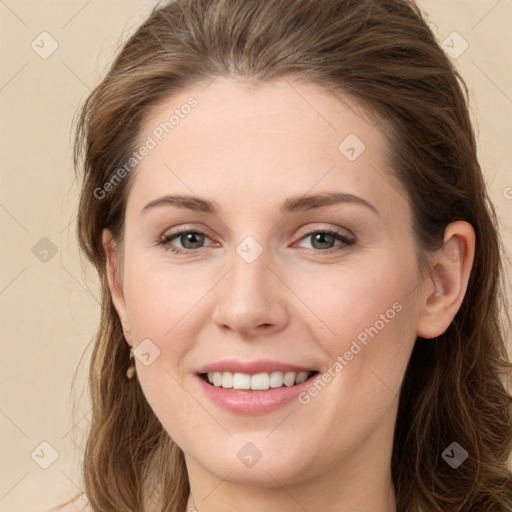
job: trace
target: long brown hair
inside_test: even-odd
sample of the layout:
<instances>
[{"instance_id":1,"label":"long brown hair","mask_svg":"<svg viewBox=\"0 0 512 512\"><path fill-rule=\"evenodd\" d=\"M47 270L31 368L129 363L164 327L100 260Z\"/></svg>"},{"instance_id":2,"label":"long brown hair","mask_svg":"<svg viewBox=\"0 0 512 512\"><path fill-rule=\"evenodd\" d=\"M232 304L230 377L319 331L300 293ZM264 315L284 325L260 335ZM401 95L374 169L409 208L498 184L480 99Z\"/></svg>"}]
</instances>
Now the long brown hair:
<instances>
[{"instance_id":1,"label":"long brown hair","mask_svg":"<svg viewBox=\"0 0 512 512\"><path fill-rule=\"evenodd\" d=\"M506 313L502 246L499 238L495 212L487 193L477 155L475 137L468 110L469 99L465 83L436 40L417 6L408 0L178 0L156 6L147 19L125 43L105 78L92 92L79 112L75 148L75 166L82 180L78 219L78 237L81 249L99 272L102 289L101 318L90 365L90 390L93 408L83 467L87 497L94 512L145 511L151 482L161 483L162 500L157 511L184 512L189 486L183 454L165 431L148 404L138 381L125 379L129 350L110 294L106 276L106 259L101 242L102 229L109 228L118 242L123 240L124 214L132 173L99 200L98 191L128 159L136 148L141 125L151 109L176 91L223 76L238 77L257 85L287 76L312 83L354 99L390 124L389 140L396 176L406 189L414 220L413 230L419 258L440 247L446 225L461 219L473 224L477 240L475 259L464 301L448 330L436 339L417 339L402 386L391 462L398 512L434 511L487 512L512 508L512 475L507 463L512 449L512 398L509 389L511 370L505 343L510 321ZM468 459L454 471L441 457L443 450L455 441L468 452Z\"/></svg>"}]
</instances>

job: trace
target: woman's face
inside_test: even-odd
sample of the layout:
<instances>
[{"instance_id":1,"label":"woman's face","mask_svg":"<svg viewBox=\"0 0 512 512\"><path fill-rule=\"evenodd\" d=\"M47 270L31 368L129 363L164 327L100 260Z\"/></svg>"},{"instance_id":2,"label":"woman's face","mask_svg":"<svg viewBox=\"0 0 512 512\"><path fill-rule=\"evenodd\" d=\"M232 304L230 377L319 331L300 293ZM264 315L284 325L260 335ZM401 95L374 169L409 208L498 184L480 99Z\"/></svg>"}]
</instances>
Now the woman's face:
<instances>
[{"instance_id":1,"label":"woman's face","mask_svg":"<svg viewBox=\"0 0 512 512\"><path fill-rule=\"evenodd\" d=\"M161 104L147 119L139 138L138 163L127 204L122 274L122 295L116 298L128 342L136 348L137 376L149 403L165 429L184 452L189 469L229 481L274 486L310 479L335 469L338 478L389 466L400 385L417 335L423 281L418 270L411 227L411 213L403 191L393 177L385 156L389 148L378 124L316 86L279 81L254 88L219 77L207 87L192 87ZM294 369L317 373L299 386L272 387L268 390L224 390L231 380L227 372L243 374L234 378L237 385L281 386L279 370L287 374ZM217 385L207 384L199 374L210 371ZM187 201L173 201L170 196L188 196ZM203 201L217 208L213 214Z\"/></svg>"}]
</instances>

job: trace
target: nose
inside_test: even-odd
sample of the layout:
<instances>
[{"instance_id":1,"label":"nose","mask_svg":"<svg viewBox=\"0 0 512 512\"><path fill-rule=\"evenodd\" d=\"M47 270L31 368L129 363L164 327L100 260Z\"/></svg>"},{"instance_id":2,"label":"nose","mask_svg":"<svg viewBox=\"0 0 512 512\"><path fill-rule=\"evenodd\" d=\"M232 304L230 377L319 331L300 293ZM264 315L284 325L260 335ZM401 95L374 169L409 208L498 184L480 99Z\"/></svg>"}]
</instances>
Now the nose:
<instances>
[{"instance_id":1,"label":"nose","mask_svg":"<svg viewBox=\"0 0 512 512\"><path fill-rule=\"evenodd\" d=\"M283 277L278 278L275 274L279 272L268 267L269 263L265 250L255 261L249 263L235 252L232 259L232 267L217 288L218 297L213 314L213 322L223 330L230 330L244 338L253 338L266 334L273 334L285 328L289 320L286 305L286 288L282 281Z\"/></svg>"}]
</instances>

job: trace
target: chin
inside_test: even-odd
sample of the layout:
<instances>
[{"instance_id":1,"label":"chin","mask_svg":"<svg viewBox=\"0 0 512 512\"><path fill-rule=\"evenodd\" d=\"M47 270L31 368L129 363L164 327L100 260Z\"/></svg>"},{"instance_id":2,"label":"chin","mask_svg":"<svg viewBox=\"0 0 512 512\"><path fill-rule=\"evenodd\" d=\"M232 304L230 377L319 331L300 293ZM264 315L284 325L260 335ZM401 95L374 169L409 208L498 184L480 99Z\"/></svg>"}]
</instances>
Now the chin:
<instances>
[{"instance_id":1,"label":"chin","mask_svg":"<svg viewBox=\"0 0 512 512\"><path fill-rule=\"evenodd\" d=\"M274 439L264 439L268 435L268 431L238 438L230 439L226 447L209 439L208 446L204 451L196 442L190 453L195 462L219 479L235 483L267 487L276 487L304 479L312 475L312 469L314 465L308 463L309 459L305 451L284 443L285 437L276 435ZM216 450L212 451L212 445L216 446ZM303 445L308 444L305 439ZM209 452L208 456L204 455Z\"/></svg>"}]
</instances>

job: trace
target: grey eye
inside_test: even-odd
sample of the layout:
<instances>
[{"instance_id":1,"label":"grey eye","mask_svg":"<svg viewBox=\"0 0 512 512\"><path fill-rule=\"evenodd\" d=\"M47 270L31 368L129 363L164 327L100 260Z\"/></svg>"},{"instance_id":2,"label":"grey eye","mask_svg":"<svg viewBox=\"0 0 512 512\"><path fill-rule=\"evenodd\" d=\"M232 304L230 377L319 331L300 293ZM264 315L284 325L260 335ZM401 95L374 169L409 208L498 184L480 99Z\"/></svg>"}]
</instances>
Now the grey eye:
<instances>
[{"instance_id":1,"label":"grey eye","mask_svg":"<svg viewBox=\"0 0 512 512\"><path fill-rule=\"evenodd\" d=\"M205 235L203 234L191 231L191 232L182 233L178 237L184 249L196 249L200 247L204 243Z\"/></svg>"}]
</instances>

